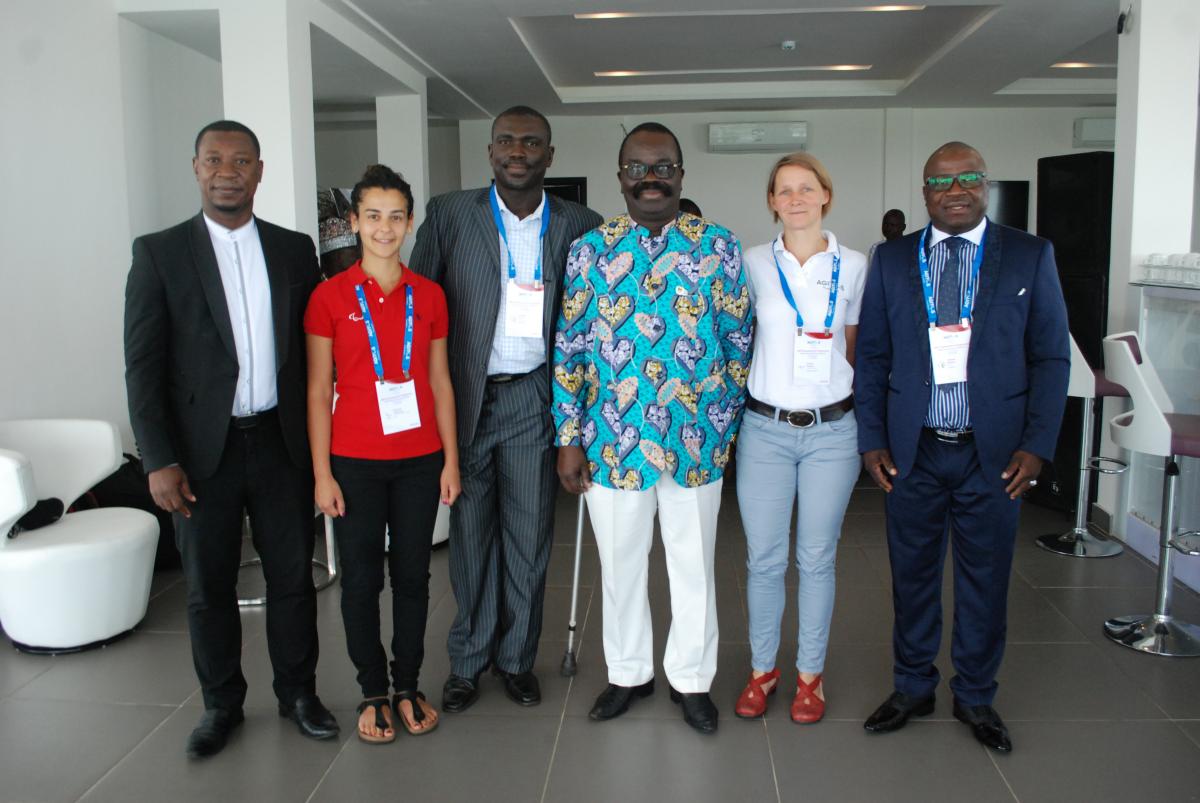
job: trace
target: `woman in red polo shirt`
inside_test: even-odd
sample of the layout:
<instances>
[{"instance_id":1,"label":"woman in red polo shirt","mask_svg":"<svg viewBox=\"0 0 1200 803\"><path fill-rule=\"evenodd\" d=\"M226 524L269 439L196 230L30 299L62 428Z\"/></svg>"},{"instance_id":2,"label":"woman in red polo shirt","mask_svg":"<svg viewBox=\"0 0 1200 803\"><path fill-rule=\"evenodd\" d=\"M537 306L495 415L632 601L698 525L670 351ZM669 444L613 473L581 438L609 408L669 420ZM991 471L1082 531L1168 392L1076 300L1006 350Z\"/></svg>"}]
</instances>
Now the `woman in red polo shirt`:
<instances>
[{"instance_id":1,"label":"woman in red polo shirt","mask_svg":"<svg viewBox=\"0 0 1200 803\"><path fill-rule=\"evenodd\" d=\"M317 287L310 299L304 320L308 353L308 426L315 481L315 502L334 519L343 572L341 606L348 648L364 698L359 707L358 736L366 742L381 743L395 740L394 715L414 736L430 732L438 723L438 714L417 689L427 615L431 541L438 503L452 505L460 491L453 394L447 360L448 314L441 286L406 269L397 256L413 221L411 187L386 166L373 165L352 190L350 223L361 241L361 260ZM379 596L383 589L385 534L391 532L387 560L392 590L393 625L391 674L395 690L389 706L388 659L380 640ZM336 400L333 377L337 368Z\"/></svg>"}]
</instances>

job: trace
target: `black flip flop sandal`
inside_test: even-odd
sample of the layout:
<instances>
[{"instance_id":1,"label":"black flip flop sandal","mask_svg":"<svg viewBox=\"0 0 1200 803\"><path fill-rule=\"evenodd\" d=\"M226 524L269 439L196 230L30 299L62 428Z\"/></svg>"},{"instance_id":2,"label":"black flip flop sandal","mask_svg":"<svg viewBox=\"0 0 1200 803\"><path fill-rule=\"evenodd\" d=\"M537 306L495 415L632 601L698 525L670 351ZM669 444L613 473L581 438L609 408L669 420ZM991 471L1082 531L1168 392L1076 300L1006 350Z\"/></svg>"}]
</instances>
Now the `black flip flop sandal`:
<instances>
[{"instance_id":1,"label":"black flip flop sandal","mask_svg":"<svg viewBox=\"0 0 1200 803\"><path fill-rule=\"evenodd\" d=\"M401 701L409 701L413 712L412 719L417 723L422 723L426 718L425 713L418 701L426 699L424 694L417 690L404 690L396 693L392 696L392 705L394 716L400 720L404 727L411 735L418 736L425 735L435 730L440 721L440 719L428 728L414 729L401 711L400 706Z\"/></svg>"},{"instance_id":2,"label":"black flip flop sandal","mask_svg":"<svg viewBox=\"0 0 1200 803\"><path fill-rule=\"evenodd\" d=\"M365 699L359 704L356 710L359 717L368 708L373 708L375 712L375 727L382 731L392 730L391 735L372 736L364 733L361 729L357 729L358 737L361 741L371 744L385 744L393 742L396 737L394 725L388 722L383 715L384 708L388 706L388 698L384 697Z\"/></svg>"}]
</instances>

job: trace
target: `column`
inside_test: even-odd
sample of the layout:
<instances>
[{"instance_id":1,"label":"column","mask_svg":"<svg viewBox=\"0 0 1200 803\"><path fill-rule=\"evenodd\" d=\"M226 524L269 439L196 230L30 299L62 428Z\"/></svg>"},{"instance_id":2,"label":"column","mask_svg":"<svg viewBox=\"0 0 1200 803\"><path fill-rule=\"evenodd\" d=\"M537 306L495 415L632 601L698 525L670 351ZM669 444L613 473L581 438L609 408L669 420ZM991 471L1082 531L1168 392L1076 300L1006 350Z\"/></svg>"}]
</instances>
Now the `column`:
<instances>
[{"instance_id":1,"label":"column","mask_svg":"<svg viewBox=\"0 0 1200 803\"><path fill-rule=\"evenodd\" d=\"M224 112L227 118L244 123L252 129L260 140L265 172L254 203L256 214L271 222L317 237L316 183L310 27L308 17L301 0L257 0L253 2L226 2L219 9Z\"/></svg>"},{"instance_id":2,"label":"column","mask_svg":"<svg viewBox=\"0 0 1200 803\"><path fill-rule=\"evenodd\" d=\"M413 188L415 222L418 226L422 222L428 195L428 153L426 96L422 93L411 93L376 97L376 112L377 148L379 160L401 174ZM407 259L416 236L409 236L402 251L402 258Z\"/></svg>"},{"instance_id":3,"label":"column","mask_svg":"<svg viewBox=\"0 0 1200 803\"><path fill-rule=\"evenodd\" d=\"M1200 5L1193 0L1134 0L1125 22L1125 32L1118 37L1118 80L1108 328L1110 333L1137 329L1141 291L1126 284L1138 275L1139 267L1149 253L1185 253L1191 250L1197 145L1197 101L1200 77ZM1133 480L1102 477L1098 504L1113 514L1114 528L1123 535L1126 506L1120 498L1121 483ZM1107 400L1102 413L1104 422L1125 409L1123 400ZM1104 427L1105 454L1116 453Z\"/></svg>"}]
</instances>

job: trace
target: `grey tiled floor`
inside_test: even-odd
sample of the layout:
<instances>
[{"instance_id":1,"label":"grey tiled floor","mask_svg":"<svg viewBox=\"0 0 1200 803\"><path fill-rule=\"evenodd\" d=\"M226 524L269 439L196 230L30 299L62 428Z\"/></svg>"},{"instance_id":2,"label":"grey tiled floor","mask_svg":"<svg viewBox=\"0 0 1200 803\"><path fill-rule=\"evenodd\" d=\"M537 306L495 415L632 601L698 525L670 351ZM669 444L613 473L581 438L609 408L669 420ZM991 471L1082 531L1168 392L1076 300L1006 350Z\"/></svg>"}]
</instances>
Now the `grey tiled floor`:
<instances>
[{"instance_id":1,"label":"grey tiled floor","mask_svg":"<svg viewBox=\"0 0 1200 803\"><path fill-rule=\"evenodd\" d=\"M837 600L827 665L828 716L817 726L797 727L786 717L790 694L780 692L764 721L741 721L731 710L749 667L743 594L745 548L731 483L722 509L717 558L721 648L713 694L722 714L720 732L707 738L688 729L663 688L615 722L593 723L585 715L604 682L597 553L586 533L580 600L579 672L572 680L559 676L569 615L575 500L561 498L537 671L542 681L544 703L526 710L509 703L496 680L485 675L480 702L463 715L445 715L439 731L419 740L402 734L392 746L366 746L353 737L356 684L345 649L336 588L318 595L322 650L318 690L343 723L344 736L327 744L306 740L275 713L261 610L243 613L244 665L250 685L246 722L219 757L189 763L182 748L201 708L188 648L182 583L177 572L157 575L149 615L135 634L100 651L51 658L28 656L0 647L0 801L342 801L375 800L470 801L972 801L1053 801L1200 800L1200 660L1151 658L1107 643L1099 627L1105 617L1148 610L1153 602L1154 570L1136 556L1086 562L1049 555L1033 546L1037 534L1066 528L1066 516L1026 506L1011 583L1009 641L996 705L1010 725L1016 748L1010 756L988 753L950 716L950 694L943 686L935 714L889 736L866 735L860 723L890 690L890 584L880 492L862 486L851 503L839 552ZM423 687L436 703L449 664L443 642L455 609L444 551L435 552ZM659 656L669 618L669 599L660 546L652 552L651 597ZM795 648L795 601L789 601L779 664L786 666ZM1200 622L1200 599L1184 589L1176 594L1177 614ZM939 665L948 677L948 632ZM947 622L952 586L946 581ZM262 584L249 570L246 585ZM784 669L785 691L794 676Z\"/></svg>"}]
</instances>

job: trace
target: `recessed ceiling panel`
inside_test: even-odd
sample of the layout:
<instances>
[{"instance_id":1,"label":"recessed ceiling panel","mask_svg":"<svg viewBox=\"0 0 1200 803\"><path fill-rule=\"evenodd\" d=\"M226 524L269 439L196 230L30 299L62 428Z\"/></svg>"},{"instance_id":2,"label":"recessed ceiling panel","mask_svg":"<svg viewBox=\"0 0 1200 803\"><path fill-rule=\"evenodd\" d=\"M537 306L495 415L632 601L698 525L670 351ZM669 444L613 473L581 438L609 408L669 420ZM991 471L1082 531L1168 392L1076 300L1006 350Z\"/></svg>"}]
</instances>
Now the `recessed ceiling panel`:
<instances>
[{"instance_id":1,"label":"recessed ceiling panel","mask_svg":"<svg viewBox=\"0 0 1200 803\"><path fill-rule=\"evenodd\" d=\"M918 11L890 12L768 13L648 17L582 21L570 15L526 17L513 20L513 24L553 84L560 86L608 86L647 83L706 83L715 81L878 80L905 79L935 50L979 16L980 6L940 6ZM815 71L807 68L842 65L871 65L868 71ZM596 77L595 72L648 71L654 74L629 77ZM795 42L795 49L783 49L783 41Z\"/></svg>"}]
</instances>

